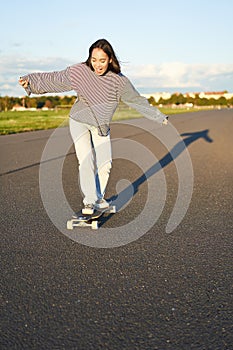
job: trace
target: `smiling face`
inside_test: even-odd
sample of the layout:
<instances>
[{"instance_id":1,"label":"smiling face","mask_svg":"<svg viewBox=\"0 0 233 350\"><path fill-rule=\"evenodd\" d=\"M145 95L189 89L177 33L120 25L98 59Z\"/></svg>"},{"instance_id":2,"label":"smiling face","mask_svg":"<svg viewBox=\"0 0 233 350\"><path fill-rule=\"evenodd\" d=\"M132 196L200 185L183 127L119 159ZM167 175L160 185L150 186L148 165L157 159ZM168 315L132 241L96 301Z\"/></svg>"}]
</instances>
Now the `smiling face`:
<instances>
[{"instance_id":1,"label":"smiling face","mask_svg":"<svg viewBox=\"0 0 233 350\"><path fill-rule=\"evenodd\" d=\"M98 48L94 48L91 55L91 64L93 68L95 73L98 75L103 75L108 69L109 64L112 61L108 56L102 49Z\"/></svg>"}]
</instances>

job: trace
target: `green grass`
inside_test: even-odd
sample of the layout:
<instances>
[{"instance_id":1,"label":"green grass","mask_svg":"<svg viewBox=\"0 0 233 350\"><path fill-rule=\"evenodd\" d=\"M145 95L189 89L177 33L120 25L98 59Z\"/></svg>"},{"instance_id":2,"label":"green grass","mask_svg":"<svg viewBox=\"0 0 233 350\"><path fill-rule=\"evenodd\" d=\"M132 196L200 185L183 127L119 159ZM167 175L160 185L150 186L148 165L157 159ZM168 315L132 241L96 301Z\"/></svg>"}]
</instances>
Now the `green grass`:
<instances>
[{"instance_id":1,"label":"green grass","mask_svg":"<svg viewBox=\"0 0 233 350\"><path fill-rule=\"evenodd\" d=\"M60 126L64 126L68 125L69 108L64 110L52 111L19 111L21 112L14 111L0 112L0 135L4 135L17 133L30 131L51 129L56 128ZM141 115L136 111L127 107L121 107L114 113L113 121L123 120L137 118L141 118ZM189 111L186 109L167 109L159 108L164 113L170 115L176 113L180 113Z\"/></svg>"},{"instance_id":2,"label":"green grass","mask_svg":"<svg viewBox=\"0 0 233 350\"><path fill-rule=\"evenodd\" d=\"M64 122L68 126L68 120L69 110L60 110L58 111L22 111L18 112L16 111L0 112L0 134L3 135L16 133L30 131L38 130L42 130L56 128Z\"/></svg>"}]
</instances>

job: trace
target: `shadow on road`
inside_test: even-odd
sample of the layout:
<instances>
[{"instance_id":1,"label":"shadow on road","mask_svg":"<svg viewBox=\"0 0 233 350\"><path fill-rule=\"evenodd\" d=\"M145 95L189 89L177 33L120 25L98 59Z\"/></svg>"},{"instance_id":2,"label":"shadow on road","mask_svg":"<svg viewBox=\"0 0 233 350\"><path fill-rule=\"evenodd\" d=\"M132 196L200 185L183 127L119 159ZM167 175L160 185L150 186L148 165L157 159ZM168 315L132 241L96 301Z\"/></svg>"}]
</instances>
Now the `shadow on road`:
<instances>
[{"instance_id":1,"label":"shadow on road","mask_svg":"<svg viewBox=\"0 0 233 350\"><path fill-rule=\"evenodd\" d=\"M187 137L183 139L174 146L171 151L166 154L162 159L149 168L146 172L118 194L118 195L113 196L108 200L112 201L112 204L116 206L118 212L132 199L132 198L138 191L140 185L142 185L149 178L154 175L162 169L160 168L164 168L172 162L192 143L200 139L204 139L206 142L210 143L214 141L208 135L209 129L197 132L183 133L180 135Z\"/></svg>"},{"instance_id":2,"label":"shadow on road","mask_svg":"<svg viewBox=\"0 0 233 350\"><path fill-rule=\"evenodd\" d=\"M133 197L138 191L140 186L145 182L151 177L157 173L163 168L164 168L172 162L192 143L200 139L204 139L206 142L210 143L214 141L208 135L209 131L208 129L201 131L197 132L183 133L179 136L185 137L179 142L160 160L153 165L143 174L131 184L128 186L117 195L112 196L112 197L108 199L112 202L112 206L114 204L119 212ZM59 156L54 158L43 161L37 162L33 164L29 165L2 173L0 176L2 176L17 172L34 167L40 166L41 164L53 161L68 156L73 156L76 152L69 152L68 154ZM108 220L112 216L104 217L104 222Z\"/></svg>"},{"instance_id":3,"label":"shadow on road","mask_svg":"<svg viewBox=\"0 0 233 350\"><path fill-rule=\"evenodd\" d=\"M48 163L55 160L63 159L67 156L74 155L75 153L74 151L69 153L56 157L43 161L38 162L28 165L15 169L7 171L7 172L0 173L0 177L3 176L18 172L35 167L39 167L42 164Z\"/></svg>"}]
</instances>

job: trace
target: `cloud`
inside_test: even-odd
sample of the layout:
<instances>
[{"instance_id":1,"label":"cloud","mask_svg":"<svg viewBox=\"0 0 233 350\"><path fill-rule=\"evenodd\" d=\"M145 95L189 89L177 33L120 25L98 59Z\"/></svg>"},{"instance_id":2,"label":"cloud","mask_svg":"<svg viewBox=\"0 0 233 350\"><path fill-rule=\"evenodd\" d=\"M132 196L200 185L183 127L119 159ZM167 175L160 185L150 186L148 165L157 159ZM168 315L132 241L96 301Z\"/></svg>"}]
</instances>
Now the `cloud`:
<instances>
[{"instance_id":1,"label":"cloud","mask_svg":"<svg viewBox=\"0 0 233 350\"><path fill-rule=\"evenodd\" d=\"M179 62L168 62L160 64L140 65L136 66L124 67L126 74L134 83L134 84L140 88L164 88L169 89L178 88L183 89L196 88L200 90L223 90L227 89L233 91L233 64L191 64Z\"/></svg>"},{"instance_id":2,"label":"cloud","mask_svg":"<svg viewBox=\"0 0 233 350\"><path fill-rule=\"evenodd\" d=\"M25 93L23 89L19 86L18 81L19 77L32 72L36 72L51 71L60 70L72 64L74 62L58 57L49 57L45 58L33 59L29 57L17 56L6 56L0 55L0 96L6 96L4 95L13 96L21 96Z\"/></svg>"},{"instance_id":3,"label":"cloud","mask_svg":"<svg viewBox=\"0 0 233 350\"><path fill-rule=\"evenodd\" d=\"M143 92L146 88L150 92L169 90L172 91L214 91L227 90L233 93L233 64L191 64L180 62L166 62L159 64L133 65L122 64L122 72L127 75L138 90ZM35 59L35 58L19 56L6 56L0 55L0 96L22 96L25 92L18 84L19 77L27 73L49 71L61 70L74 63L74 61L58 57L48 57Z\"/></svg>"}]
</instances>

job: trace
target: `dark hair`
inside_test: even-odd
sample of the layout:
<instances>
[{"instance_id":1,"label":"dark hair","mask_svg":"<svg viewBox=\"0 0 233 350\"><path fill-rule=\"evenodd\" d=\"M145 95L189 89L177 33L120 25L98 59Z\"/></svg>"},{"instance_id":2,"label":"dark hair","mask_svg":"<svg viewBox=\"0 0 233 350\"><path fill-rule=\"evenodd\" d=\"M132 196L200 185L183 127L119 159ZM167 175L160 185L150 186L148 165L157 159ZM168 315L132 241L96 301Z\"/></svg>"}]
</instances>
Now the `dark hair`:
<instances>
[{"instance_id":1,"label":"dark hair","mask_svg":"<svg viewBox=\"0 0 233 350\"><path fill-rule=\"evenodd\" d=\"M108 70L109 70L117 74L121 72L121 68L119 62L111 45L106 39L100 39L98 40L90 46L89 50L89 54L88 58L84 63L88 66L93 70L93 68L91 64L91 58L93 49L97 48L101 49L106 53L110 60L113 60L109 64Z\"/></svg>"}]
</instances>

